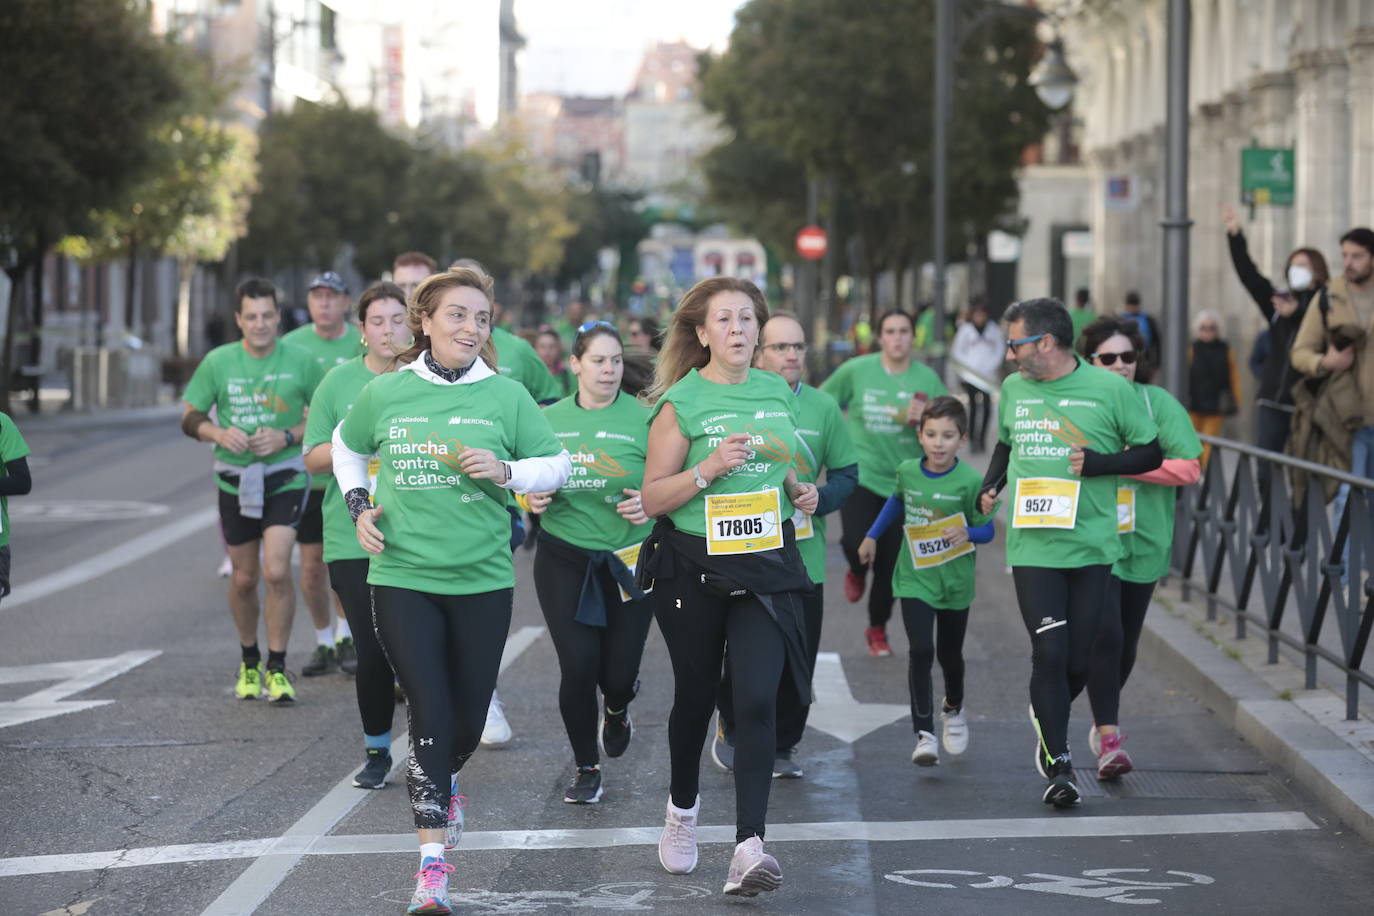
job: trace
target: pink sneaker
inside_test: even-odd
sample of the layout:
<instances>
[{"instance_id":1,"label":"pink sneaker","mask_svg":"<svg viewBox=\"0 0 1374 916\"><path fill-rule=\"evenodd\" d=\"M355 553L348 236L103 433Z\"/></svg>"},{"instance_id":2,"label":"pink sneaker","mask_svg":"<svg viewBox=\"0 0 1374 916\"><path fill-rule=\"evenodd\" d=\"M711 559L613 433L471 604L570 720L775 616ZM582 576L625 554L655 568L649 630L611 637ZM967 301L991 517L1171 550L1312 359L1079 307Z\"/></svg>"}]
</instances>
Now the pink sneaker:
<instances>
[{"instance_id":1,"label":"pink sneaker","mask_svg":"<svg viewBox=\"0 0 1374 916\"><path fill-rule=\"evenodd\" d=\"M723 890L724 894L752 897L759 893L777 890L782 884L782 872L775 858L764 851L762 839L754 835L737 845Z\"/></svg>"},{"instance_id":2,"label":"pink sneaker","mask_svg":"<svg viewBox=\"0 0 1374 916\"><path fill-rule=\"evenodd\" d=\"M1124 736L1120 731L1110 734L1098 734L1101 748L1097 756L1098 765L1097 778L1101 781L1113 780L1132 771L1132 762L1122 746Z\"/></svg>"},{"instance_id":3,"label":"pink sneaker","mask_svg":"<svg viewBox=\"0 0 1374 916\"><path fill-rule=\"evenodd\" d=\"M673 874L690 874L698 864L698 853L696 839L697 818L700 802L699 797L693 808L686 810L675 807L670 799L667 804L665 824L658 846L659 859L664 869Z\"/></svg>"}]
</instances>

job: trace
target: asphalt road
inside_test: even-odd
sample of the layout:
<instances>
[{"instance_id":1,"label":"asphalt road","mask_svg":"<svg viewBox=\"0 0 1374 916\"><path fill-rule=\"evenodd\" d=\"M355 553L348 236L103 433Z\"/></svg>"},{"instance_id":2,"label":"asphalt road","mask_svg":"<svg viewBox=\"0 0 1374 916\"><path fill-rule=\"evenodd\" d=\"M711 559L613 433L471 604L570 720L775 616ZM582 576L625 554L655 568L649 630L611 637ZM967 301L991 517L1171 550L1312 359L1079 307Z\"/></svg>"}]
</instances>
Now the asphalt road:
<instances>
[{"instance_id":1,"label":"asphalt road","mask_svg":"<svg viewBox=\"0 0 1374 916\"><path fill-rule=\"evenodd\" d=\"M1030 653L997 544L981 550L979 588L966 649L972 739L968 754L927 770L910 764L913 735L905 714L905 637L894 623L892 659L869 659L862 642L863 613L840 596L841 558L833 545L823 652L821 703L800 752L805 779L774 782L768 844L786 873L781 891L749 901L721 896L734 833L731 777L703 759L702 864L692 876L668 876L653 851L667 793L666 723L672 687L666 652L655 628L646 651L634 742L625 757L605 762L606 798L589 808L561 803L573 765L556 707L557 665L528 578L531 553L519 552L514 626L499 687L516 734L509 746L480 750L464 772L469 832L453 861L456 911L466 913L557 913L583 909L675 913L1088 913L1127 903L1178 913L1368 913L1374 852L1188 696L1139 667L1122 706L1136 772L1105 791L1085 773L1086 801L1073 812L1054 812L1041 805L1025 708ZM417 855L402 783L371 793L344 785L363 757L352 686L344 675L298 680L299 702L284 709L230 698L238 654L225 602L207 451L164 422L103 429L24 429L34 450L35 492L13 502L15 595L0 605L0 908L3 914L265 912L400 913L409 896ZM298 669L314 642L300 607L288 667ZM1086 701L1080 701L1071 733L1085 767Z\"/></svg>"}]
</instances>

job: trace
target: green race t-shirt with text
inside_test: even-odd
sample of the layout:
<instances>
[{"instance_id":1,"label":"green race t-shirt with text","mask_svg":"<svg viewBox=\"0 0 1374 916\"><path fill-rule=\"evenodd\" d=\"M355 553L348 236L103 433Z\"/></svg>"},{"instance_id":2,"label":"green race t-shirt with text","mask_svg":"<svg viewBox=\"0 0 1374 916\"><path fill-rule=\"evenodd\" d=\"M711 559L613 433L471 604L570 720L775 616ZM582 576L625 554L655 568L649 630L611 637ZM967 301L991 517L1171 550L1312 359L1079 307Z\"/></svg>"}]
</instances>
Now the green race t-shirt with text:
<instances>
[{"instance_id":1,"label":"green race t-shirt with text","mask_svg":"<svg viewBox=\"0 0 1374 916\"><path fill-rule=\"evenodd\" d=\"M1156 581L1168 572L1174 531L1177 487L1120 478L1120 488L1134 492L1134 511L1130 523L1132 530L1121 534L1124 555L1114 564L1113 573L1124 581L1140 583ZM1186 409L1166 390L1156 386L1133 383L1133 387L1148 416L1152 418L1158 430L1161 448L1166 459L1198 459L1202 452L1202 446Z\"/></svg>"},{"instance_id":2,"label":"green race t-shirt with text","mask_svg":"<svg viewBox=\"0 0 1374 916\"><path fill-rule=\"evenodd\" d=\"M497 370L501 375L511 377L522 384L537 402L545 402L557 399L563 396L560 386L531 345L523 339L501 327L494 325L491 330L491 341L497 352Z\"/></svg>"},{"instance_id":3,"label":"green race t-shirt with text","mask_svg":"<svg viewBox=\"0 0 1374 916\"><path fill-rule=\"evenodd\" d=\"M726 437L738 433L749 434L753 452L744 463L712 481L707 489L698 491L689 501L668 515L679 530L697 537L706 538L706 495L751 493L776 489L781 513L775 521L778 525L792 517L794 510L783 483L799 446L796 431L798 425L797 398L778 374L751 368L745 381L738 384L722 384L708 381L694 368L667 390L650 415L650 423L665 403L673 404L679 429L690 445L683 469L690 468L707 458Z\"/></svg>"},{"instance_id":4,"label":"green race t-shirt with text","mask_svg":"<svg viewBox=\"0 0 1374 916\"><path fill-rule=\"evenodd\" d=\"M196 368L182 398L194 408L207 413L214 407L220 428L237 428L250 435L259 428L290 429L300 424L322 375L317 361L308 351L279 340L267 356L258 359L249 354L241 341L225 344L210 351ZM300 455L300 444L296 443L263 457L255 456L250 449L236 454L216 444L213 457L227 464L244 467L255 462L271 465ZM275 491L298 489L306 485L307 475L299 474ZM217 487L228 493L237 494L237 488L216 474Z\"/></svg>"},{"instance_id":5,"label":"green race t-shirt with text","mask_svg":"<svg viewBox=\"0 0 1374 916\"><path fill-rule=\"evenodd\" d=\"M512 379L494 375L468 384L440 385L409 371L400 371L375 377L358 395L341 426L341 442L355 453L379 456L379 469L374 503L384 510L376 523L386 540L383 553L370 557L368 583L447 595L476 594L514 586L507 491L490 480L474 480L460 471L458 455L466 448L489 448L500 460L559 455L562 450L545 416L524 388Z\"/></svg>"},{"instance_id":6,"label":"green race t-shirt with text","mask_svg":"<svg viewBox=\"0 0 1374 916\"><path fill-rule=\"evenodd\" d=\"M922 468L922 459L912 459L901 464L896 472L897 494L903 501L903 516L900 552L893 573L893 595L918 599L937 609L962 610L969 608L975 593L975 549L951 558L939 564L918 569L913 561L905 526L922 526L963 513L965 527L984 525L989 519L978 511L977 501L983 475L961 460L944 473L932 477Z\"/></svg>"},{"instance_id":7,"label":"green race t-shirt with text","mask_svg":"<svg viewBox=\"0 0 1374 916\"><path fill-rule=\"evenodd\" d=\"M796 395L798 411L798 447L795 453L795 465L799 482L816 483L821 467L829 469L846 467L858 463L858 457L843 416L834 398L817 388L803 384ZM827 521L825 516L813 516L812 521L813 535L809 538L798 537L797 546L812 581L817 584L825 582Z\"/></svg>"},{"instance_id":8,"label":"green race t-shirt with text","mask_svg":"<svg viewBox=\"0 0 1374 916\"><path fill-rule=\"evenodd\" d=\"M316 333L314 324L308 324L295 329L282 336L282 340L304 349L312 354L320 366L322 374L357 357L362 355L364 348L360 329L350 322L345 322L343 334L337 338L326 340Z\"/></svg>"},{"instance_id":9,"label":"green race t-shirt with text","mask_svg":"<svg viewBox=\"0 0 1374 916\"><path fill-rule=\"evenodd\" d=\"M349 412L356 397L368 383L377 377L366 365L363 357L359 356L330 370L316 389L311 405L302 443L306 451L331 441L334 430ZM333 473L312 475L312 484L318 483L324 486L323 511L324 562L353 559L367 559L368 555L358 543L353 521Z\"/></svg>"},{"instance_id":10,"label":"green race t-shirt with text","mask_svg":"<svg viewBox=\"0 0 1374 916\"><path fill-rule=\"evenodd\" d=\"M903 461L923 456L915 427L906 424L906 415L914 394L923 392L932 398L949 393L933 370L914 359L903 373L892 374L883 367L881 354L871 354L846 360L822 385L821 390L831 395L848 413L851 435L859 457L859 485L881 496L889 496L895 491L895 470Z\"/></svg>"},{"instance_id":11,"label":"green race t-shirt with text","mask_svg":"<svg viewBox=\"0 0 1374 916\"><path fill-rule=\"evenodd\" d=\"M648 408L623 392L606 408L587 410L578 405L575 396L567 397L545 408L545 414L563 448L569 452L573 474L555 494L543 516L542 528L556 537L589 550L617 550L639 542L649 533L651 524L633 525L616 512L616 504L628 497L623 490L642 488L647 441Z\"/></svg>"},{"instance_id":12,"label":"green race t-shirt with text","mask_svg":"<svg viewBox=\"0 0 1374 916\"><path fill-rule=\"evenodd\" d=\"M1117 530L1117 476L1078 478L1070 471L1070 452L1078 446L1109 455L1153 441L1158 433L1129 382L1116 374L1078 359L1074 371L1054 381L1029 381L1018 371L1003 381L999 409L999 439L1010 446L1007 485L1001 496L1008 513L1007 556L1009 565L1064 568L1113 563L1123 554ZM1026 507L1059 524L1071 523L1072 527L1018 527L1016 519L1034 517L1034 512L1017 516L1018 487L1024 487ZM1076 502L1067 494L1077 490Z\"/></svg>"},{"instance_id":13,"label":"green race t-shirt with text","mask_svg":"<svg viewBox=\"0 0 1374 916\"><path fill-rule=\"evenodd\" d=\"M7 463L26 457L32 452L12 419L8 414L0 412L0 477L8 476ZM0 497L0 548L10 544L10 522L8 514L8 497Z\"/></svg>"}]
</instances>

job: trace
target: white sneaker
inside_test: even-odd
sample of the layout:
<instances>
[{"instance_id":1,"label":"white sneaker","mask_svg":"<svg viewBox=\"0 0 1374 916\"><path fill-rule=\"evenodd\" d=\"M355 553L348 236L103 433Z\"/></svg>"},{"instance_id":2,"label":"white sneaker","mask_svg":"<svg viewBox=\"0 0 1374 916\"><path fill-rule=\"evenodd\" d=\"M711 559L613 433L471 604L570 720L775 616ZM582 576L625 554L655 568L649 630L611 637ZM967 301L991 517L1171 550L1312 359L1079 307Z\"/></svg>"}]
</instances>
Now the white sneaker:
<instances>
[{"instance_id":1,"label":"white sneaker","mask_svg":"<svg viewBox=\"0 0 1374 916\"><path fill-rule=\"evenodd\" d=\"M658 855L663 868L673 874L687 874L692 872L698 864L698 852L696 840L696 831L700 802L699 796L692 809L680 809L674 806L671 799L667 802L665 823L658 845Z\"/></svg>"},{"instance_id":2,"label":"white sneaker","mask_svg":"<svg viewBox=\"0 0 1374 916\"><path fill-rule=\"evenodd\" d=\"M233 569L230 557L226 555L216 571L219 578L229 578L232 574Z\"/></svg>"},{"instance_id":3,"label":"white sneaker","mask_svg":"<svg viewBox=\"0 0 1374 916\"><path fill-rule=\"evenodd\" d=\"M937 765L939 761L938 751L939 747L936 737L930 732L918 731L918 740L911 757L913 763L919 766L927 767Z\"/></svg>"},{"instance_id":4,"label":"white sneaker","mask_svg":"<svg viewBox=\"0 0 1374 916\"><path fill-rule=\"evenodd\" d=\"M942 742L945 751L952 755L957 756L962 754L966 751L969 740L969 730L966 715L963 707L951 712L942 708L941 712L942 726Z\"/></svg>"},{"instance_id":5,"label":"white sneaker","mask_svg":"<svg viewBox=\"0 0 1374 916\"><path fill-rule=\"evenodd\" d=\"M488 708L485 726L480 740L482 745L491 746L503 745L512 739L512 731L504 713L502 704L494 691Z\"/></svg>"}]
</instances>

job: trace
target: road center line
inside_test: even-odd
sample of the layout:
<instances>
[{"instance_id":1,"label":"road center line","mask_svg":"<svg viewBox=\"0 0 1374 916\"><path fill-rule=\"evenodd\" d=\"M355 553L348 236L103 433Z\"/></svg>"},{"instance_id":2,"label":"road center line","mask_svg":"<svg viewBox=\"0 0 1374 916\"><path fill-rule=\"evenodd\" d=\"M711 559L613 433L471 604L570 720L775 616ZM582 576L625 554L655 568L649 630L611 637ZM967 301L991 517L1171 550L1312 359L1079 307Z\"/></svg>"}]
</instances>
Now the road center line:
<instances>
[{"instance_id":1,"label":"road center line","mask_svg":"<svg viewBox=\"0 0 1374 916\"><path fill-rule=\"evenodd\" d=\"M245 843L213 844L230 846L236 853L222 858L256 858L254 862L209 905L201 916L237 916L254 912L289 874L303 855L312 854L314 846L328 838L326 834L372 794L353 786L351 771L279 838ZM504 648L499 670L504 671L543 634L545 628L526 626L509 635ZM394 761L401 763L408 754L408 732L402 732L392 743L391 754ZM118 860L94 866L99 868L122 867L123 859ZM146 854L157 856L160 850L175 850L183 847L153 847ZM417 842L411 832L408 848L414 851ZM5 860L0 860L0 876L4 875ZM172 859L169 861L191 861L186 859Z\"/></svg>"},{"instance_id":2,"label":"road center line","mask_svg":"<svg viewBox=\"0 0 1374 916\"><path fill-rule=\"evenodd\" d=\"M209 507L192 513L180 519L145 533L112 549L57 572L18 587L0 605L0 611L7 611L126 567L143 558L183 539L218 521L219 513L217 507Z\"/></svg>"},{"instance_id":3,"label":"road center line","mask_svg":"<svg viewBox=\"0 0 1374 916\"><path fill-rule=\"evenodd\" d=\"M1170 815L1014 818L873 822L830 822L769 825L769 842L913 842L981 839L1074 838L1273 832L1320 829L1305 813L1298 811ZM264 901L302 856L415 853L415 834L313 835L290 832L279 838L151 847L99 852L0 859L0 878L7 877L253 857L258 860L204 912L246 914ZM658 825L646 827L562 830L465 831L460 850L547 850L656 845L662 828ZM735 826L699 827L698 842L710 844L735 843ZM243 886L244 880L267 871L279 875L268 887ZM346 784L354 799L348 810L367 794Z\"/></svg>"}]
</instances>

